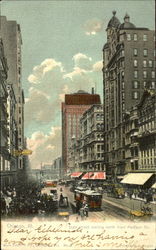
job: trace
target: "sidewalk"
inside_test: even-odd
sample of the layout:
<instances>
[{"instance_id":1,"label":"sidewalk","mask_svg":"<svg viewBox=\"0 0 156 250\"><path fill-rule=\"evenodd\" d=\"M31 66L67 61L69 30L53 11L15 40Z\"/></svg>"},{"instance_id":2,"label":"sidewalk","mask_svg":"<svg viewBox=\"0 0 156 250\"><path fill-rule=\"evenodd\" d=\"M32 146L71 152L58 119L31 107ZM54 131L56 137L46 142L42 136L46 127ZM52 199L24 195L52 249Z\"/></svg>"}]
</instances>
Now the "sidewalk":
<instances>
[{"instance_id":1,"label":"sidewalk","mask_svg":"<svg viewBox=\"0 0 156 250\"><path fill-rule=\"evenodd\" d=\"M125 210L127 211L140 209L142 206L146 206L146 205L150 206L153 212L153 215L156 216L156 204L155 204L152 202L148 203L150 204L145 204L143 199L131 199L127 197L123 198L125 199L120 199L109 197L104 192L103 197L103 201L111 204L115 206Z\"/></svg>"}]
</instances>

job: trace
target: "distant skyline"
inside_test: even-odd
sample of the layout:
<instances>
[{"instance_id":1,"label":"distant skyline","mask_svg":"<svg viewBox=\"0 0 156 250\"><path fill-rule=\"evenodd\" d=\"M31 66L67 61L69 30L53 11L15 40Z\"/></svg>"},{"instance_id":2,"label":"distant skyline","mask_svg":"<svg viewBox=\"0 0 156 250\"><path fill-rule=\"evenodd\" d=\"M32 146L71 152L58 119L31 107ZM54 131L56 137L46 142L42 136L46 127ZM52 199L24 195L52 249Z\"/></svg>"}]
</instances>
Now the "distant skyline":
<instances>
[{"instance_id":1,"label":"distant skyline","mask_svg":"<svg viewBox=\"0 0 156 250\"><path fill-rule=\"evenodd\" d=\"M25 95L25 134L28 138L28 147L34 151L30 158L33 169L43 162L49 163L57 157L61 155L61 104L65 93L70 93L77 92L80 88L90 93L92 87L96 87L96 93L100 94L102 99L103 86L102 79L102 50L103 46L106 42L106 28L108 23L112 16L112 11L116 9L116 15L122 24L126 12L130 15L130 20L138 27L145 27L155 30L155 3L153 0L143 1L144 0L136 1L110 1L48 1L44 0L40 1L12 1L3 0L1 3L1 15L6 16L8 20L16 20L21 28L23 45L22 46L22 84Z\"/></svg>"}]
</instances>

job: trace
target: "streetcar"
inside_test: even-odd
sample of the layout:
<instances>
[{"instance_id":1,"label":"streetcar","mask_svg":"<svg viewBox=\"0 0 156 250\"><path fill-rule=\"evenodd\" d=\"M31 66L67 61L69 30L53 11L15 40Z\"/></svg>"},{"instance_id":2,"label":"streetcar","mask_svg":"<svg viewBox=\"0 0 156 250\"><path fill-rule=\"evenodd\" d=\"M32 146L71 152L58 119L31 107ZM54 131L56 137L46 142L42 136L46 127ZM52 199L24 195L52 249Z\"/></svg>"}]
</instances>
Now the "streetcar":
<instances>
[{"instance_id":1,"label":"streetcar","mask_svg":"<svg viewBox=\"0 0 156 250\"><path fill-rule=\"evenodd\" d=\"M47 187L57 187L57 180L48 180L44 181L44 186Z\"/></svg>"},{"instance_id":2,"label":"streetcar","mask_svg":"<svg viewBox=\"0 0 156 250\"><path fill-rule=\"evenodd\" d=\"M75 195L74 195L76 203L78 203L82 206L84 202L87 203L90 210L101 209L102 201L102 194L99 193L93 190L89 190L81 189L83 190L77 189L75 191Z\"/></svg>"}]
</instances>

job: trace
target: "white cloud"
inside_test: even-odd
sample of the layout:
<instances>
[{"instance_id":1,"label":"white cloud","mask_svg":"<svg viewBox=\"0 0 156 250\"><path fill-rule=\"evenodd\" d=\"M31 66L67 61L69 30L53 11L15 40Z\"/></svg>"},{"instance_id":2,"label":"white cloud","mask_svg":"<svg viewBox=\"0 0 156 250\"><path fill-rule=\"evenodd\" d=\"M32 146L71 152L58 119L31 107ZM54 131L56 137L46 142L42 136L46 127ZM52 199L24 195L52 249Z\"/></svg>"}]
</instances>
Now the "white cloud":
<instances>
[{"instance_id":1,"label":"white cloud","mask_svg":"<svg viewBox=\"0 0 156 250\"><path fill-rule=\"evenodd\" d=\"M30 162L32 168L38 168L41 164L42 163L46 163L51 164L53 160L54 159L61 155L61 128L59 127L51 127L51 130L49 134L45 134L42 132L38 131L32 134L31 138L28 138L27 141L28 148L33 151L32 155L29 156ZM57 148L56 146L57 144Z\"/></svg>"},{"instance_id":2,"label":"white cloud","mask_svg":"<svg viewBox=\"0 0 156 250\"><path fill-rule=\"evenodd\" d=\"M96 35L97 33L102 31L103 27L103 25L104 25L102 20L96 19L90 19L92 20L87 20L85 24L84 23L84 27L86 35Z\"/></svg>"},{"instance_id":3,"label":"white cloud","mask_svg":"<svg viewBox=\"0 0 156 250\"><path fill-rule=\"evenodd\" d=\"M59 68L60 72L64 72L64 70L61 62L58 62L51 58L47 58L49 59L45 59L41 64L34 67L33 69L33 73L28 76L28 81L31 83L37 84L41 82L42 79L46 73L51 71L57 68Z\"/></svg>"},{"instance_id":4,"label":"white cloud","mask_svg":"<svg viewBox=\"0 0 156 250\"><path fill-rule=\"evenodd\" d=\"M31 88L28 100L27 101L25 104L25 123L26 127L32 124L30 123L34 121L35 121L42 124L42 123L44 124L52 121L55 115L55 110L54 106L59 105L59 101L55 100L55 104L51 101L50 96L49 96L43 92L34 88Z\"/></svg>"},{"instance_id":5,"label":"white cloud","mask_svg":"<svg viewBox=\"0 0 156 250\"><path fill-rule=\"evenodd\" d=\"M92 64L92 58L87 56L87 55L80 53L78 53L74 55L72 59L74 60L74 62L75 66L73 67L77 67L85 70L91 70Z\"/></svg>"},{"instance_id":6,"label":"white cloud","mask_svg":"<svg viewBox=\"0 0 156 250\"><path fill-rule=\"evenodd\" d=\"M80 88L85 91L90 92L92 87L95 85L96 77L96 73L100 68L100 62L93 63L92 58L82 53L78 53L72 57L74 64L73 71L67 73L63 69L62 63L57 61L53 59L46 59L38 65L33 68L33 72L29 77L33 74L36 84L30 82L31 86L29 90L28 96L25 103L25 128L34 131L34 126L41 130L45 125L49 127L54 124L55 120L60 120L61 114L61 102L63 102L65 94L77 92Z\"/></svg>"},{"instance_id":7,"label":"white cloud","mask_svg":"<svg viewBox=\"0 0 156 250\"><path fill-rule=\"evenodd\" d=\"M93 71L98 72L100 71L101 73L103 66L103 61L100 61L96 62L93 66Z\"/></svg>"},{"instance_id":8,"label":"white cloud","mask_svg":"<svg viewBox=\"0 0 156 250\"><path fill-rule=\"evenodd\" d=\"M78 53L73 56L73 59L75 62L76 65L79 61L79 60L84 59L89 59L87 60L92 61L92 58L87 56L86 55L81 53Z\"/></svg>"},{"instance_id":9,"label":"white cloud","mask_svg":"<svg viewBox=\"0 0 156 250\"><path fill-rule=\"evenodd\" d=\"M64 102L65 94L66 94L70 93L68 85L65 85L63 89L63 93L60 93L59 96L59 100L62 102Z\"/></svg>"},{"instance_id":10,"label":"white cloud","mask_svg":"<svg viewBox=\"0 0 156 250\"><path fill-rule=\"evenodd\" d=\"M64 75L64 79L67 78L71 78L69 79L73 80L73 78L77 76L81 76L86 73L87 73L87 71L78 67L74 67L74 70L73 71L69 73Z\"/></svg>"}]
</instances>

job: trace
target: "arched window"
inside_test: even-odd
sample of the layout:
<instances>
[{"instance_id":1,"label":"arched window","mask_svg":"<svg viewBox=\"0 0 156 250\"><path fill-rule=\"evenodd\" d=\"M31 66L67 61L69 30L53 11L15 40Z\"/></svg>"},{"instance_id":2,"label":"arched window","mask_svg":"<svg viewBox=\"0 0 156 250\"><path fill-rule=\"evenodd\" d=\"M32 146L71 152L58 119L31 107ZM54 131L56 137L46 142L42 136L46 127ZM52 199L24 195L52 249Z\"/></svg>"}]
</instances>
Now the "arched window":
<instances>
[{"instance_id":1,"label":"arched window","mask_svg":"<svg viewBox=\"0 0 156 250\"><path fill-rule=\"evenodd\" d=\"M101 124L101 130L105 129L104 128L104 124Z\"/></svg>"},{"instance_id":2,"label":"arched window","mask_svg":"<svg viewBox=\"0 0 156 250\"><path fill-rule=\"evenodd\" d=\"M96 116L96 120L100 120L100 115L98 113Z\"/></svg>"},{"instance_id":3,"label":"arched window","mask_svg":"<svg viewBox=\"0 0 156 250\"><path fill-rule=\"evenodd\" d=\"M96 125L97 130L100 130L101 127L99 123Z\"/></svg>"}]
</instances>

